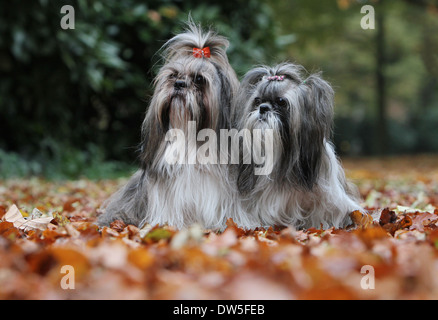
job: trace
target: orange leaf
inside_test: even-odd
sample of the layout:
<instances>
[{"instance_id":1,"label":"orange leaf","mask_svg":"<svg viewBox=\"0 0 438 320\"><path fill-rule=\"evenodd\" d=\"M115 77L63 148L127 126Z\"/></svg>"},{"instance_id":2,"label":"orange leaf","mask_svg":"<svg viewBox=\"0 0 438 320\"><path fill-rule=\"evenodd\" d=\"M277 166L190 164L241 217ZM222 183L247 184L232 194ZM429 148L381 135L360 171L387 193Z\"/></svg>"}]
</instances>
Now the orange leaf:
<instances>
[{"instance_id":1,"label":"orange leaf","mask_svg":"<svg viewBox=\"0 0 438 320\"><path fill-rule=\"evenodd\" d=\"M358 229L354 231L354 234L358 235L358 236L369 248L372 247L374 241L389 237L388 233L382 228L378 226L372 226L374 227Z\"/></svg>"},{"instance_id":2,"label":"orange leaf","mask_svg":"<svg viewBox=\"0 0 438 320\"><path fill-rule=\"evenodd\" d=\"M404 216L402 220L399 223L398 221L399 228L407 228L411 226L412 226L412 220L410 216L406 215L407 216Z\"/></svg>"},{"instance_id":3,"label":"orange leaf","mask_svg":"<svg viewBox=\"0 0 438 320\"><path fill-rule=\"evenodd\" d=\"M152 255L144 248L138 248L131 250L128 254L128 261L137 267L141 269L144 269L148 267L152 264L154 260Z\"/></svg>"},{"instance_id":4,"label":"orange leaf","mask_svg":"<svg viewBox=\"0 0 438 320\"><path fill-rule=\"evenodd\" d=\"M16 228L12 222L4 221L5 222L0 222L0 236L1 236L8 239L13 240L17 237L21 237L22 236L22 232L18 229Z\"/></svg>"},{"instance_id":5,"label":"orange leaf","mask_svg":"<svg viewBox=\"0 0 438 320\"><path fill-rule=\"evenodd\" d=\"M370 226L372 224L373 220L372 216L366 213L363 213L358 210L351 212L350 216L353 222L357 227L366 228Z\"/></svg>"}]
</instances>

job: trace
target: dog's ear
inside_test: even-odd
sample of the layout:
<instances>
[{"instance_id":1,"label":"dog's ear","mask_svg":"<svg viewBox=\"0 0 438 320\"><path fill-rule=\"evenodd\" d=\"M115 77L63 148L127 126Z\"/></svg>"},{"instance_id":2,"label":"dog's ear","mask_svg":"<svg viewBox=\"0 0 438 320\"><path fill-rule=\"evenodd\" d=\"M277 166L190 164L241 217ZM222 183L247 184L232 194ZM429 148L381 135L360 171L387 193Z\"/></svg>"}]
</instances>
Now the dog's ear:
<instances>
[{"instance_id":1,"label":"dog's ear","mask_svg":"<svg viewBox=\"0 0 438 320\"><path fill-rule=\"evenodd\" d=\"M155 110L153 110L154 106L154 99L153 99L146 114L145 118L142 125L141 132L141 137L142 139L140 147L140 159L141 166L143 170L151 170L154 164L154 160L159 156L158 153L162 152L161 148L165 133L167 128L169 124L168 113L166 112L162 113L168 118L164 119L158 119L157 115Z\"/></svg>"},{"instance_id":2,"label":"dog's ear","mask_svg":"<svg viewBox=\"0 0 438 320\"><path fill-rule=\"evenodd\" d=\"M330 84L322 78L320 73L309 76L304 82L303 85L307 86L309 89L307 96L307 109L310 113L310 119L313 120L315 125L322 129L323 138L331 139L333 120L334 91Z\"/></svg>"},{"instance_id":3,"label":"dog's ear","mask_svg":"<svg viewBox=\"0 0 438 320\"><path fill-rule=\"evenodd\" d=\"M216 69L220 82L220 98L219 118L216 127L217 133L221 129L231 129L231 116L232 102L237 90L237 83L233 85L232 74L230 77L225 74L226 70L221 69L217 64L213 63Z\"/></svg>"},{"instance_id":4,"label":"dog's ear","mask_svg":"<svg viewBox=\"0 0 438 320\"><path fill-rule=\"evenodd\" d=\"M247 88L251 86L256 86L263 78L265 76L269 75L270 70L269 68L264 66L260 66L253 69L246 73L246 74L243 79L241 84L243 88Z\"/></svg>"},{"instance_id":5,"label":"dog's ear","mask_svg":"<svg viewBox=\"0 0 438 320\"><path fill-rule=\"evenodd\" d=\"M298 182L299 186L303 187L307 190L311 190L317 181L321 167L322 157L324 156L326 140L330 139L333 123L333 106L334 92L332 88L326 81L321 78L320 74L313 74L306 79L299 87L303 96L300 113L301 119L300 123L301 125L296 140L298 144L299 153L298 158L295 158L295 163L291 166L292 172L293 180Z\"/></svg>"}]
</instances>

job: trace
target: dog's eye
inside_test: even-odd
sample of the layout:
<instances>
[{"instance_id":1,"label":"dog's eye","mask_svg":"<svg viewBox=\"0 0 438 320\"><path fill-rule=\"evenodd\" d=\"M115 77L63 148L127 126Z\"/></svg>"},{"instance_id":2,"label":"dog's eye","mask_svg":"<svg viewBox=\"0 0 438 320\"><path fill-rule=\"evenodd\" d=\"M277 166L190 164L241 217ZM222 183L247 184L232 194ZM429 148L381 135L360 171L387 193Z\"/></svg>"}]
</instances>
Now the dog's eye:
<instances>
[{"instance_id":1,"label":"dog's eye","mask_svg":"<svg viewBox=\"0 0 438 320\"><path fill-rule=\"evenodd\" d=\"M196 75L194 78L194 83L197 85L202 85L206 82L205 81L204 77L200 75Z\"/></svg>"},{"instance_id":2,"label":"dog's eye","mask_svg":"<svg viewBox=\"0 0 438 320\"><path fill-rule=\"evenodd\" d=\"M284 107L288 104L287 103L286 99L282 98L283 97L278 97L277 99L276 97L275 103L280 107Z\"/></svg>"},{"instance_id":3,"label":"dog's eye","mask_svg":"<svg viewBox=\"0 0 438 320\"><path fill-rule=\"evenodd\" d=\"M254 100L254 105L258 105L257 106L261 104L262 101L261 100L259 97L256 97Z\"/></svg>"}]
</instances>

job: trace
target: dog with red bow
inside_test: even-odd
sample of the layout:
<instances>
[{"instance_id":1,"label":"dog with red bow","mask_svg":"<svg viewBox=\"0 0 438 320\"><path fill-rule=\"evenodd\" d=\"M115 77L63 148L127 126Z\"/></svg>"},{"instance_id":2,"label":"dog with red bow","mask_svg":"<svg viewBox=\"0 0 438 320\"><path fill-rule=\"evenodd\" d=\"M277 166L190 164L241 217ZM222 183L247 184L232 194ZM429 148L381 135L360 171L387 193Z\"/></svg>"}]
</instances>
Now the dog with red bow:
<instances>
[{"instance_id":1,"label":"dog with red bow","mask_svg":"<svg viewBox=\"0 0 438 320\"><path fill-rule=\"evenodd\" d=\"M228 166L224 164L198 162L198 148L201 142L190 138L205 129L212 130L218 134L220 129L230 129L231 105L237 91L239 83L235 73L228 61L226 50L229 44L227 39L211 31L204 31L193 23L189 23L186 31L170 39L163 47L164 62L154 82L155 89L142 126L142 137L140 161L141 167L120 190L115 193L104 205L98 220L98 225L107 225L117 219L140 227L147 223L151 225L160 225L167 224L180 229L196 223L210 229L224 229L227 217L233 217L232 212L239 212L234 206L238 205L236 187L229 179ZM171 134L181 135L183 139L177 139Z\"/></svg>"},{"instance_id":2,"label":"dog with red bow","mask_svg":"<svg viewBox=\"0 0 438 320\"><path fill-rule=\"evenodd\" d=\"M356 188L346 180L342 167L335 154L330 138L332 133L334 92L330 85L317 74L306 76L303 67L290 63L285 63L272 67L261 66L249 71L242 80L239 91L234 103L235 114L233 122L239 130L249 129L253 134L245 134L242 153L249 154L254 151L253 146L259 143L271 146L273 153L269 159L272 170L264 174L254 175L258 165L256 162L240 163L236 174L242 209L242 215L246 215L251 220L255 219L258 225L263 227L292 225L297 228L317 228L344 227L351 223L349 215L354 210L365 211L358 205L358 193ZM253 133L258 130L263 132L259 136ZM269 143L267 133L271 133Z\"/></svg>"}]
</instances>

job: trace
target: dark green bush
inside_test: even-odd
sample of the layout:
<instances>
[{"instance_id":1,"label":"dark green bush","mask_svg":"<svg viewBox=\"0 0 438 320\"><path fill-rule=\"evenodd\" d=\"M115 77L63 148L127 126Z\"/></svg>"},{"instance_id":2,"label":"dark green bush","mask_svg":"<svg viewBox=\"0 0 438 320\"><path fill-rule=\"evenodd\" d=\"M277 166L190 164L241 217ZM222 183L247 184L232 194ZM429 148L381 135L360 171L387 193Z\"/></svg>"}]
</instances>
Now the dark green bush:
<instances>
[{"instance_id":1,"label":"dark green bush","mask_svg":"<svg viewBox=\"0 0 438 320\"><path fill-rule=\"evenodd\" d=\"M267 6L257 1L210 1L208 6L204 4L196 5L196 1L143 1L139 0L73 1L41 1L11 2L0 9L0 117L2 121L0 128L1 171L8 175L15 173L20 175L33 174L71 176L84 173L93 161L117 160L132 164L135 160L141 124L152 91L151 84L160 63L159 49L169 38L182 29L190 11L195 21L202 22L204 26L214 25L216 29L229 36L232 44L230 51L231 59L241 72L258 62L266 61L266 47L275 52L274 26ZM61 7L67 3L75 8L75 30L64 30L60 27ZM14 170L7 168L14 164L18 164Z\"/></svg>"}]
</instances>

